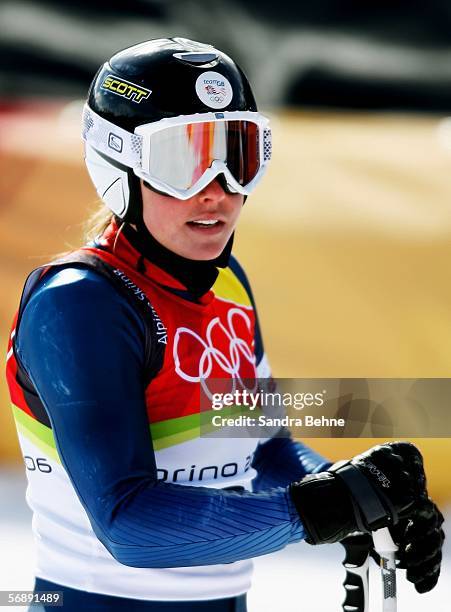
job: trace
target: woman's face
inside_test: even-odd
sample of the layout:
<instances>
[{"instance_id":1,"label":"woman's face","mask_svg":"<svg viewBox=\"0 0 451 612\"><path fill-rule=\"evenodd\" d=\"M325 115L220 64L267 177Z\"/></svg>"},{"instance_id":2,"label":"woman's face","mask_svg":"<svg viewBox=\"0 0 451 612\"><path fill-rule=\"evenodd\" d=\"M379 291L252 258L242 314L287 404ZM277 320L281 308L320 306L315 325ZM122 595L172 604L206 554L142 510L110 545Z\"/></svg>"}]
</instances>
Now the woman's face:
<instances>
[{"instance_id":1,"label":"woman's face","mask_svg":"<svg viewBox=\"0 0 451 612\"><path fill-rule=\"evenodd\" d=\"M194 260L208 260L216 258L222 252L235 228L242 208L244 196L240 194L229 194L224 191L216 178L200 192L186 201L169 196L159 194L144 186L141 180L141 188L143 203L143 219L148 230L158 242L175 253L186 258Z\"/></svg>"}]
</instances>

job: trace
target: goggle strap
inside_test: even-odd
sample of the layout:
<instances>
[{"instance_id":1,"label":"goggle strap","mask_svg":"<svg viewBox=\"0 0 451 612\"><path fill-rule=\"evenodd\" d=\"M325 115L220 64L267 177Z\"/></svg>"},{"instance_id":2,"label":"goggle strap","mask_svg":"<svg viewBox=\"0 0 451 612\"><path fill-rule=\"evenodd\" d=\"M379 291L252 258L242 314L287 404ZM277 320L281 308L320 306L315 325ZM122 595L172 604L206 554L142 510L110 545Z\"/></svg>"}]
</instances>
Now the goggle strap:
<instances>
[{"instance_id":1,"label":"goggle strap","mask_svg":"<svg viewBox=\"0 0 451 612\"><path fill-rule=\"evenodd\" d=\"M137 168L141 166L142 146L142 136L131 133L111 123L94 112L85 104L83 112L83 128L82 133L83 139L95 149L130 168Z\"/></svg>"}]
</instances>

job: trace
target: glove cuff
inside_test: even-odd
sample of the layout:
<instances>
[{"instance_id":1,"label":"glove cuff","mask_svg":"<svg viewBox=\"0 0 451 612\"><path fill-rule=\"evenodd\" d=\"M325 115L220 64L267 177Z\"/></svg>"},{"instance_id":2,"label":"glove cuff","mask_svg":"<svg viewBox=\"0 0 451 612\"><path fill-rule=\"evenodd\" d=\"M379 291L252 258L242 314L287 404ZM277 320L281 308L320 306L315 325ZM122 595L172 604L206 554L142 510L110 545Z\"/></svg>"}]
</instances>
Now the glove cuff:
<instances>
[{"instance_id":1,"label":"glove cuff","mask_svg":"<svg viewBox=\"0 0 451 612\"><path fill-rule=\"evenodd\" d=\"M289 486L289 492L300 517L307 535L306 540L308 544L316 544L331 543L340 541L349 534L357 530L353 509L347 487L337 478L326 471L319 474L306 476L302 481L293 483Z\"/></svg>"},{"instance_id":2,"label":"glove cuff","mask_svg":"<svg viewBox=\"0 0 451 612\"><path fill-rule=\"evenodd\" d=\"M349 491L359 531L373 531L388 524L396 524L398 520L397 511L385 495L382 500L379 492L373 487L369 479L363 474L361 470L349 461L342 461L336 463L330 467L328 471L336 476L345 484Z\"/></svg>"}]
</instances>

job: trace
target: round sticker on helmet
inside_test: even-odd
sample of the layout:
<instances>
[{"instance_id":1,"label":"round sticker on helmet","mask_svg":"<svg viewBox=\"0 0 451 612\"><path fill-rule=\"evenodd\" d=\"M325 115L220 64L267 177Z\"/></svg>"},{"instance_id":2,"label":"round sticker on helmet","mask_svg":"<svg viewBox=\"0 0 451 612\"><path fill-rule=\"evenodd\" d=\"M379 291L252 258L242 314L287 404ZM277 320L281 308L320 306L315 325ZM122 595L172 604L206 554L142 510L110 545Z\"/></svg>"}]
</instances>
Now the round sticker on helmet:
<instances>
[{"instance_id":1,"label":"round sticker on helmet","mask_svg":"<svg viewBox=\"0 0 451 612\"><path fill-rule=\"evenodd\" d=\"M233 91L230 82L222 75L216 72L208 71L203 73L197 78L195 87L197 95L202 102L211 108L220 109L218 108L223 108L230 104L233 96Z\"/></svg>"}]
</instances>

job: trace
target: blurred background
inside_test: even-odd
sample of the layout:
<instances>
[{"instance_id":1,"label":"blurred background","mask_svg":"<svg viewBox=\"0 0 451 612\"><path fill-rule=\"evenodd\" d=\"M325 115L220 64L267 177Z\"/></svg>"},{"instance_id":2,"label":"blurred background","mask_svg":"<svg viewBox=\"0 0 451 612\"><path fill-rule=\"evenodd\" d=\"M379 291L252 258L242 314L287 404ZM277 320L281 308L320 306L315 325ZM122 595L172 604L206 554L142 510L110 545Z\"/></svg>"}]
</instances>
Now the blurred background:
<instances>
[{"instance_id":1,"label":"blurred background","mask_svg":"<svg viewBox=\"0 0 451 612\"><path fill-rule=\"evenodd\" d=\"M182 36L214 44L231 55L248 74L261 110L273 119L273 162L262 184L246 204L236 239L236 251L253 282L266 346L276 377L449 377L451 361L451 125L451 4L446 0L366 0L318 0L314 3L260 0L98 0L78 2L3 0L0 4L0 264L1 268L0 339L6 350L9 329L27 273L60 252L82 244L83 220L100 205L84 167L80 131L80 112L89 83L100 64L119 49L153 37ZM4 379L0 383L0 588L31 588L33 559L29 513L24 504L25 479ZM293 561L293 550L258 561L251 610L274 610L269 589L275 566L279 575L276 582L291 590L299 574L312 593L322 580L312 559L331 569L333 588L308 604L307 610L339 609L340 553L303 550ZM418 439L428 469L431 494L446 508L451 509L450 476L451 446L450 439ZM311 444L332 459L346 457L373 444L375 440L310 440ZM451 593L451 555L447 547L446 577L432 594L422 597L420 602L442 611ZM420 609L418 599L406 588L402 593L411 610ZM280 610L302 609L298 601L287 596Z\"/></svg>"}]
</instances>

